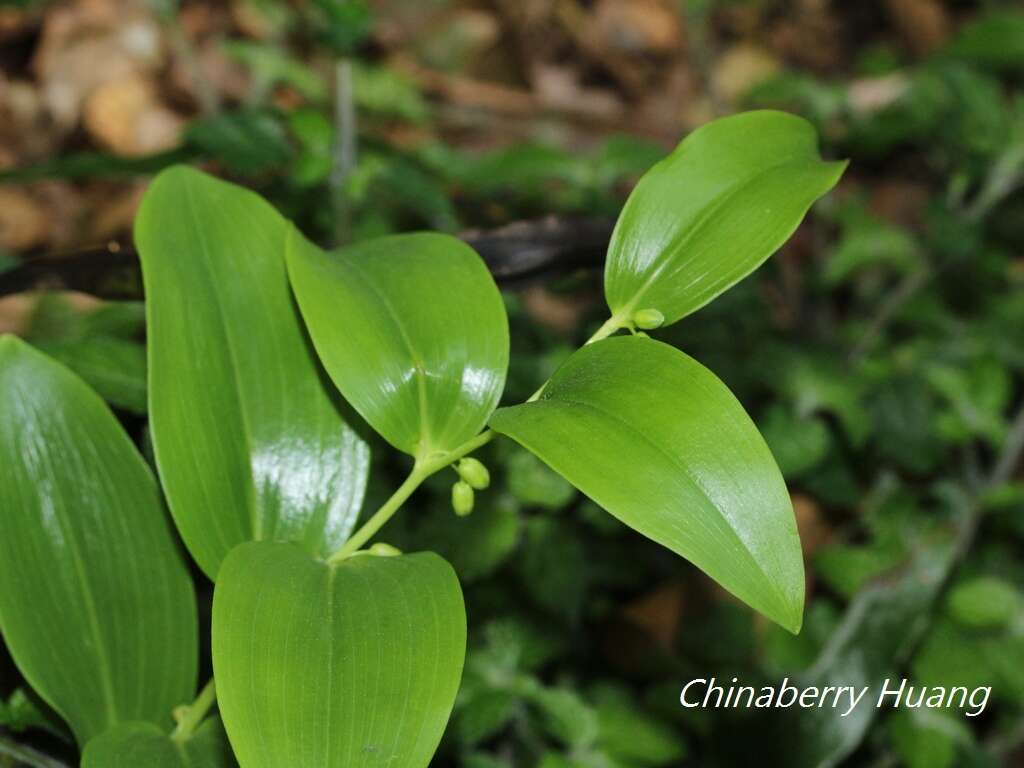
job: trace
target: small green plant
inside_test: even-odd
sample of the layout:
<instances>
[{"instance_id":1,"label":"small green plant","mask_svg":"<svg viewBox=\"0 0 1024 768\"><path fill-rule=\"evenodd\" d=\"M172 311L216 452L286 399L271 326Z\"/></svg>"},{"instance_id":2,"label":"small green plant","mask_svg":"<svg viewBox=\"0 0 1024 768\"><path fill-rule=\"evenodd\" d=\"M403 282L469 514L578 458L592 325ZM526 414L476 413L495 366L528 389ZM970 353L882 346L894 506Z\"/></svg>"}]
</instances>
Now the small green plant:
<instances>
[{"instance_id":1,"label":"small green plant","mask_svg":"<svg viewBox=\"0 0 1024 768\"><path fill-rule=\"evenodd\" d=\"M185 167L170 169L154 180L135 222L147 296L150 430L163 495L185 548L215 585L212 621L213 678L188 706L197 685L198 635L194 589L168 523L155 476L96 393L63 366L12 337L0 341L0 458L6 468L0 488L0 629L24 677L72 728L87 768L205 766L354 768L382 765L425 768L439 745L459 688L466 647L466 617L459 581L451 565L433 552L405 554L375 538L428 476L453 468L453 511L464 516L489 485L489 470L470 454L501 435L521 444L617 519L688 559L738 597L794 633L801 627L804 595L803 563L790 499L774 459L750 418L723 383L697 361L646 334L688 316L754 270L789 237L813 202L835 185L845 166L820 160L813 128L798 117L765 110L722 119L695 132L642 179L625 205L610 246L604 282L610 317L526 403L498 409L509 361L509 329L502 298L479 255L453 236L429 233L385 237L325 253L256 195ZM352 410L394 448L412 458L408 478L358 526L370 466L368 445L350 425Z\"/></svg>"}]
</instances>

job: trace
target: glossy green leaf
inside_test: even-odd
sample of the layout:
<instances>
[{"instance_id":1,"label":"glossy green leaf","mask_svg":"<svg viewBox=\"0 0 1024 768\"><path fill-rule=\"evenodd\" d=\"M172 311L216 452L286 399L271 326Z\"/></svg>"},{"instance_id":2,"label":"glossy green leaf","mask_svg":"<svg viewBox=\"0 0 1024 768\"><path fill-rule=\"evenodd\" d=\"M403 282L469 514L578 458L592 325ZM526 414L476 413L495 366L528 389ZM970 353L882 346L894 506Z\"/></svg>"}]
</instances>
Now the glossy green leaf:
<instances>
[{"instance_id":1,"label":"glossy green leaf","mask_svg":"<svg viewBox=\"0 0 1024 768\"><path fill-rule=\"evenodd\" d=\"M171 737L151 723L136 722L119 725L89 742L83 754L81 768L231 768L237 766L220 719L215 717L206 720L193 734L186 738Z\"/></svg>"},{"instance_id":2,"label":"glossy green leaf","mask_svg":"<svg viewBox=\"0 0 1024 768\"><path fill-rule=\"evenodd\" d=\"M673 153L659 163L642 178L627 201L611 239L605 273L605 296L614 315L626 321L638 310L656 309L671 323L695 311L753 271L788 239L812 204L835 185L847 164L822 161L816 148L817 136L810 122L783 112L755 111L716 120L691 133Z\"/></svg>"},{"instance_id":3,"label":"glossy green leaf","mask_svg":"<svg viewBox=\"0 0 1024 768\"><path fill-rule=\"evenodd\" d=\"M292 544L252 543L237 548L226 559L215 591L213 614L213 656L220 711L242 768L367 768L379 766L426 768L440 741L458 690L465 652L466 622L461 591L453 569L433 552L401 556L356 555L332 565L310 557Z\"/></svg>"},{"instance_id":4,"label":"glossy green leaf","mask_svg":"<svg viewBox=\"0 0 1024 768\"><path fill-rule=\"evenodd\" d=\"M392 236L365 242L328 254L295 233L289 242L288 261L293 287L321 360L345 398L386 440L402 451L420 457L453 449L478 433L498 403L504 385L509 353L508 323L501 297L485 264L469 246L448 235L426 233Z\"/></svg>"},{"instance_id":5,"label":"glossy green leaf","mask_svg":"<svg viewBox=\"0 0 1024 768\"><path fill-rule=\"evenodd\" d=\"M28 682L71 726L80 744L124 720L169 721L172 708L192 698L196 682L198 633L193 585L161 503L160 491L148 467L103 401L70 371L12 336L0 338L0 466L4 466L0 492L0 627L14 661Z\"/></svg>"},{"instance_id":6,"label":"glossy green leaf","mask_svg":"<svg viewBox=\"0 0 1024 768\"><path fill-rule=\"evenodd\" d=\"M663 343L638 337L608 339L582 348L557 371L538 401L496 411L490 426L522 444L621 521L690 560L732 593L793 632L800 630L804 592L803 562L793 512L786 486L767 446L738 401L711 372L681 352Z\"/></svg>"},{"instance_id":7,"label":"glossy green leaf","mask_svg":"<svg viewBox=\"0 0 1024 768\"><path fill-rule=\"evenodd\" d=\"M238 543L262 539L298 541L314 554L332 553L348 536L360 509L368 470L368 450L341 417L338 399L319 366L290 293L284 260L287 222L255 194L182 166L165 171L154 181L141 206L134 231L142 262L147 297L151 424L158 467L176 523L192 555L207 574L214 579L224 556Z\"/></svg>"}]
</instances>

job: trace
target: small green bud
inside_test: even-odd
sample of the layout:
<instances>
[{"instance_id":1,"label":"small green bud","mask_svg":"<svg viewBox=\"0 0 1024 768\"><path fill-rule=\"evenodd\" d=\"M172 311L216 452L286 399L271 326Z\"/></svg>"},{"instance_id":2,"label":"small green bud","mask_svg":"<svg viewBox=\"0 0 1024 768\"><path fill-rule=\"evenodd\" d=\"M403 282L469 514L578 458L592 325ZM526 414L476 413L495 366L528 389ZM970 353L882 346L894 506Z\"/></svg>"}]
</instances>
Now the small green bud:
<instances>
[{"instance_id":1,"label":"small green bud","mask_svg":"<svg viewBox=\"0 0 1024 768\"><path fill-rule=\"evenodd\" d=\"M664 315L657 309L650 308L636 311L632 319L635 325L639 328L647 330L655 329L661 327L665 321Z\"/></svg>"},{"instance_id":2,"label":"small green bud","mask_svg":"<svg viewBox=\"0 0 1024 768\"><path fill-rule=\"evenodd\" d=\"M634 335L641 338L650 338L648 334L646 332L642 331L635 331Z\"/></svg>"},{"instance_id":3,"label":"small green bud","mask_svg":"<svg viewBox=\"0 0 1024 768\"><path fill-rule=\"evenodd\" d=\"M187 719L191 711L190 705L184 704L175 707L172 711L172 716L175 723L180 724Z\"/></svg>"},{"instance_id":4,"label":"small green bud","mask_svg":"<svg viewBox=\"0 0 1024 768\"><path fill-rule=\"evenodd\" d=\"M460 480L453 485L452 490L452 505L456 514L461 517L468 515L472 512L474 504L474 492L472 487L466 482Z\"/></svg>"},{"instance_id":5,"label":"small green bud","mask_svg":"<svg viewBox=\"0 0 1024 768\"><path fill-rule=\"evenodd\" d=\"M470 485L473 489L482 490L488 487L490 483L490 477L489 472L485 466L477 459L471 457L467 457L460 460L456 468L460 478Z\"/></svg>"},{"instance_id":6,"label":"small green bud","mask_svg":"<svg viewBox=\"0 0 1024 768\"><path fill-rule=\"evenodd\" d=\"M381 542L373 544L368 550L370 554L378 556L397 556L402 554L401 550L389 544Z\"/></svg>"}]
</instances>

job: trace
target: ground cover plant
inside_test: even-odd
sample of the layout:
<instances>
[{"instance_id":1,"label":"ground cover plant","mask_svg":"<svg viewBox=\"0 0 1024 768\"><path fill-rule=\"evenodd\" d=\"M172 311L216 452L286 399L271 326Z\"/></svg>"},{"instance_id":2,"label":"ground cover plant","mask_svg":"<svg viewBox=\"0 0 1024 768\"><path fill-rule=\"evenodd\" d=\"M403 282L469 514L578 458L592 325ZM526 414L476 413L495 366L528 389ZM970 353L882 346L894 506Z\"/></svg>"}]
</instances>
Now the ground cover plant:
<instances>
[{"instance_id":1,"label":"ground cover plant","mask_svg":"<svg viewBox=\"0 0 1024 768\"><path fill-rule=\"evenodd\" d=\"M192 585L162 518L154 478L98 396L65 367L9 336L0 351L4 382L5 529L0 626L13 659L34 690L72 727L86 766L224 764L275 766L428 765L441 739L459 688L466 646L464 599L453 567L434 552L404 553L381 541L370 542L428 476L454 467L453 510L465 516L490 482L487 468L469 454L500 434L516 440L620 520L697 564L730 591L794 633L802 626L804 574L790 498L770 451L742 407L715 376L690 357L645 335L701 307L758 266L789 236L812 203L836 183L845 165L820 160L812 126L784 112L759 111L722 119L695 132L641 180L625 207L610 246L605 285L611 316L525 404L498 409L509 359L508 324L500 294L479 255L450 235L423 233L374 239L330 253L320 250L255 194L179 166L157 176L140 208L135 231L147 288L150 420L155 462L172 517L189 552L215 585L212 624L213 677L191 706L184 701L195 684L198 634ZM413 464L406 481L355 530L369 469L366 445L347 424L316 357L349 406ZM230 744L216 741L207 714L215 698ZM143 526L132 493L145 494L147 520ZM624 329L634 338L608 338Z\"/></svg>"}]
</instances>

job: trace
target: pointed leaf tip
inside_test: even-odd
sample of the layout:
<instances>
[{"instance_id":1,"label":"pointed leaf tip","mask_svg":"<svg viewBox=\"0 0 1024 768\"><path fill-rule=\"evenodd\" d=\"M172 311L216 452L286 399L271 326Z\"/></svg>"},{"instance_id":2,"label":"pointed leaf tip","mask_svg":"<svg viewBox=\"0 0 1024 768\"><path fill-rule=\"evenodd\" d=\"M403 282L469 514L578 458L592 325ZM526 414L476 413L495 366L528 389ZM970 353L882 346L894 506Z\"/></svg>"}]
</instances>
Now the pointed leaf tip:
<instances>
[{"instance_id":1,"label":"pointed leaf tip","mask_svg":"<svg viewBox=\"0 0 1024 768\"><path fill-rule=\"evenodd\" d=\"M664 316L664 324L671 324L702 307L757 268L790 237L812 204L836 184L848 163L823 161L818 152L815 128L804 119L788 113L765 110L737 114L710 122L688 135L674 152L652 168L639 182L622 210L610 243L605 273L605 294L614 316L628 320L636 310L655 310Z\"/></svg>"},{"instance_id":2,"label":"pointed leaf tip","mask_svg":"<svg viewBox=\"0 0 1024 768\"><path fill-rule=\"evenodd\" d=\"M804 597L803 558L789 494L769 449L738 401L718 378L690 357L661 342L633 337L617 337L582 347L556 372L537 402L498 410L491 420L492 428L518 441L621 521L693 562L728 590L793 633L800 630Z\"/></svg>"}]
</instances>

